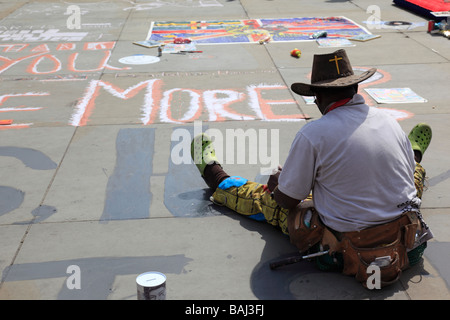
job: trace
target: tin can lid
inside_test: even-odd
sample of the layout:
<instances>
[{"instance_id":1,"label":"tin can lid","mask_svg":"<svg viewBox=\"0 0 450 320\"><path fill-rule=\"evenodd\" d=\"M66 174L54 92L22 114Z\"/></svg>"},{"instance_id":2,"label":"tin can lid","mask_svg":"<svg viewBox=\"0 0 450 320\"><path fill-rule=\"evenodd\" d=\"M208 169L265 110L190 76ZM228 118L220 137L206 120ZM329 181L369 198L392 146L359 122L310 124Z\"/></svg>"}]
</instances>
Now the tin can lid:
<instances>
[{"instance_id":1,"label":"tin can lid","mask_svg":"<svg viewBox=\"0 0 450 320\"><path fill-rule=\"evenodd\" d=\"M166 277L163 273L152 271L148 272L146 272L141 274L137 276L136 280L137 284L143 287L153 287L158 286L162 284L166 281Z\"/></svg>"}]
</instances>

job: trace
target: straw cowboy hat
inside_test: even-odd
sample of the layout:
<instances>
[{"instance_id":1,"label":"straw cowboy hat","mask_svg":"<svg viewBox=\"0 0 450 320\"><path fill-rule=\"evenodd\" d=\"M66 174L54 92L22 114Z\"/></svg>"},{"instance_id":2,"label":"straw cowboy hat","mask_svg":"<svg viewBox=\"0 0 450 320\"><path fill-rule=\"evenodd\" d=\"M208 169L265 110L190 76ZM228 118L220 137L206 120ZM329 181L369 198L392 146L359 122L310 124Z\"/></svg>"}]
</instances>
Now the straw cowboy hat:
<instances>
[{"instance_id":1,"label":"straw cowboy hat","mask_svg":"<svg viewBox=\"0 0 450 320\"><path fill-rule=\"evenodd\" d=\"M314 55L311 78L311 84L299 83L293 83L291 86L292 91L300 95L307 96L315 96L314 89L317 88L331 88L348 87L361 82L371 77L376 72L376 68L372 68L364 73L357 75L354 74L351 64L344 49L341 49L329 54Z\"/></svg>"}]
</instances>

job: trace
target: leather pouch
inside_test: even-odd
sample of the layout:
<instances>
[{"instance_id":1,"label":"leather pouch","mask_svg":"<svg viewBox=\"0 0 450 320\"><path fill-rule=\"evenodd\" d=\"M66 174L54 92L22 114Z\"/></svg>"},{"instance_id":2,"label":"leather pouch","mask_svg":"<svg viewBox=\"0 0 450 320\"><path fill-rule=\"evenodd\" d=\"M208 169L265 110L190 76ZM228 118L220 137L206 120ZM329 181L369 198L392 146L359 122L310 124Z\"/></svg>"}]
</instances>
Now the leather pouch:
<instances>
[{"instance_id":1,"label":"leather pouch","mask_svg":"<svg viewBox=\"0 0 450 320\"><path fill-rule=\"evenodd\" d=\"M301 208L298 206L291 210L288 215L288 229L291 243L295 245L301 253L306 251L316 244L321 241L325 230L325 226L320 219L318 213L313 207L305 208ZM305 217L306 219L309 223L305 223ZM309 214L312 217L307 218Z\"/></svg>"},{"instance_id":2,"label":"leather pouch","mask_svg":"<svg viewBox=\"0 0 450 320\"><path fill-rule=\"evenodd\" d=\"M371 273L368 273L368 268L372 263L380 268L380 283L382 287L389 285L397 281L401 275L402 271L410 265L407 256L407 249L414 244L414 238L417 225L411 224L407 216L405 215L395 221L356 232L342 233L341 250L344 261L344 266L343 273L347 275L352 275L365 286L367 280Z\"/></svg>"}]
</instances>

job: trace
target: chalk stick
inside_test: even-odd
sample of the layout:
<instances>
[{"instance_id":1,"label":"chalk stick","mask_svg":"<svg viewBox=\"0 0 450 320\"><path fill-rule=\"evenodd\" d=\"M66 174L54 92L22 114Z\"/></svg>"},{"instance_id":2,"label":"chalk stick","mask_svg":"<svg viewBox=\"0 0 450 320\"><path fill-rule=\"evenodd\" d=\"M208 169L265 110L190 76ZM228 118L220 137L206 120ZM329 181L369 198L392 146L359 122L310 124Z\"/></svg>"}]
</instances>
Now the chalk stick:
<instances>
[{"instance_id":1,"label":"chalk stick","mask_svg":"<svg viewBox=\"0 0 450 320\"><path fill-rule=\"evenodd\" d=\"M11 119L6 119L4 120L0 120L0 125L9 125L13 123L13 120Z\"/></svg>"}]
</instances>

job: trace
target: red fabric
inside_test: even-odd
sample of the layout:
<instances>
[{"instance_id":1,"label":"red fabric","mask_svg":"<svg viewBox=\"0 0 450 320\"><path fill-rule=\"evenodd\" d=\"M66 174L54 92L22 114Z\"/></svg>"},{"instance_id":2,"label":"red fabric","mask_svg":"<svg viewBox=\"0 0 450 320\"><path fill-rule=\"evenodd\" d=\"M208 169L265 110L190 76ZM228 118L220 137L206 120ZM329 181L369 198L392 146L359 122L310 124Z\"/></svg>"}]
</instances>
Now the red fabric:
<instances>
[{"instance_id":1,"label":"red fabric","mask_svg":"<svg viewBox=\"0 0 450 320\"><path fill-rule=\"evenodd\" d=\"M421 7L432 12L441 11L446 11L450 10L450 1L448 0L408 0L404 2L408 2L410 3Z\"/></svg>"},{"instance_id":2,"label":"red fabric","mask_svg":"<svg viewBox=\"0 0 450 320\"><path fill-rule=\"evenodd\" d=\"M352 98L345 98L347 99L343 99L336 102L327 110L326 110L325 114L331 111L348 103L351 99Z\"/></svg>"}]
</instances>

